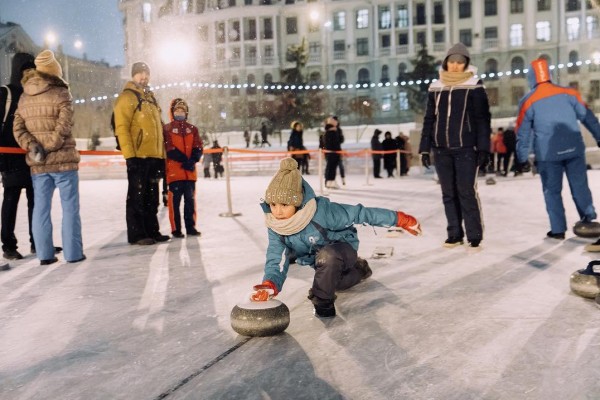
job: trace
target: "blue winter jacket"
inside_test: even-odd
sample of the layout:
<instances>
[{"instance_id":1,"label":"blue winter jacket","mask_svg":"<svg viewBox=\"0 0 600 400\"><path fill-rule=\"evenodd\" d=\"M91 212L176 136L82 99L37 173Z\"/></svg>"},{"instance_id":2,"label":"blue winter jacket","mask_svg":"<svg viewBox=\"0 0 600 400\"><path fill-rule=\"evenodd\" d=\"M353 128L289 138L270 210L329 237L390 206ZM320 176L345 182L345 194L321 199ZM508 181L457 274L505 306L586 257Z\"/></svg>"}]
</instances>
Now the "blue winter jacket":
<instances>
[{"instance_id":1,"label":"blue winter jacket","mask_svg":"<svg viewBox=\"0 0 600 400\"><path fill-rule=\"evenodd\" d=\"M528 73L528 81L532 90L520 100L518 117L516 123L517 142L516 153L519 162L526 161L530 152L534 153L537 161L557 161L584 156L585 146L578 122L579 120L592 134L596 140L600 142L600 123L596 117L583 101L578 91L573 88L559 86L552 83L547 62L543 59L533 60Z\"/></svg>"},{"instance_id":2,"label":"blue winter jacket","mask_svg":"<svg viewBox=\"0 0 600 400\"><path fill-rule=\"evenodd\" d=\"M317 197L309 184L303 179L302 183L303 191L303 202L300 207L304 207L309 200L315 198L317 203L317 209L310 223L298 233L290 235L281 235L269 228L268 233L269 242L266 255L265 270L263 281L268 280L273 281L280 292L287 276L290 255L295 254L297 264L314 267L315 256L318 250L327 244L333 242L347 242L358 251L359 241L354 224L364 224L387 227L397 225L397 212L388 209L363 207L363 205L350 205L335 203L324 197ZM269 204L262 202L261 207L265 213L271 213ZM320 228L326 233L327 238L320 232Z\"/></svg>"}]
</instances>

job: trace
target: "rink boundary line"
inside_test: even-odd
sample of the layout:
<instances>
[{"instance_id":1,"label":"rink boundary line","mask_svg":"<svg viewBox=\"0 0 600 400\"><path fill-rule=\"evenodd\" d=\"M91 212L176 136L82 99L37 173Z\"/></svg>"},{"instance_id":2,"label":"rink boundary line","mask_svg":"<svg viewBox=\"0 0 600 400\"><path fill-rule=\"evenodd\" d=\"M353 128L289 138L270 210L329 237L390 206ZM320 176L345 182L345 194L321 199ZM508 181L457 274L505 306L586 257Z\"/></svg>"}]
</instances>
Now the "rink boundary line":
<instances>
[{"instance_id":1,"label":"rink boundary line","mask_svg":"<svg viewBox=\"0 0 600 400\"><path fill-rule=\"evenodd\" d=\"M174 386L160 394L152 400L159 400L164 399L169 396L173 394L178 390L185 385L190 381L195 378L214 365L245 344L252 339L252 337L248 337L243 340L230 348L215 358L198 370L189 375L185 378L181 380Z\"/></svg>"}]
</instances>

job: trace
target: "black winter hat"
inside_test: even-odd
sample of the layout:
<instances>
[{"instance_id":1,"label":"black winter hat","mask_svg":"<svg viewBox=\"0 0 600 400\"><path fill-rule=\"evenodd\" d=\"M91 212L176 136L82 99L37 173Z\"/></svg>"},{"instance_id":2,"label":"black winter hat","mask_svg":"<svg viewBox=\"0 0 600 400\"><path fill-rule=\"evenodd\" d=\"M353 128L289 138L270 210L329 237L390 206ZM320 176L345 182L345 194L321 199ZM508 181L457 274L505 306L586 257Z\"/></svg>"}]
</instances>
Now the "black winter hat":
<instances>
[{"instance_id":1,"label":"black winter hat","mask_svg":"<svg viewBox=\"0 0 600 400\"><path fill-rule=\"evenodd\" d=\"M32 54L19 52L15 54L12 61L12 68L11 73L10 84L17 86L21 86L21 81L23 74L24 70L35 68L35 64L34 62L35 58Z\"/></svg>"}]
</instances>

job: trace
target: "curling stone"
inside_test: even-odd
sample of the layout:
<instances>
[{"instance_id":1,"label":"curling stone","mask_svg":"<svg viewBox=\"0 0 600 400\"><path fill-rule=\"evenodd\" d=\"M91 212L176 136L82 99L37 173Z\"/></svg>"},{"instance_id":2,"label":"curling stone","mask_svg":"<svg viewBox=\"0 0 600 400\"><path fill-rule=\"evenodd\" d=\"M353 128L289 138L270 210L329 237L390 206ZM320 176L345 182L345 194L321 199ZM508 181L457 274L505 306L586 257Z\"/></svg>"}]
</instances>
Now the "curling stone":
<instances>
[{"instance_id":1,"label":"curling stone","mask_svg":"<svg viewBox=\"0 0 600 400\"><path fill-rule=\"evenodd\" d=\"M494 178L490 177L485 180L485 183L488 185L494 185L496 184L496 180Z\"/></svg>"},{"instance_id":2,"label":"curling stone","mask_svg":"<svg viewBox=\"0 0 600 400\"><path fill-rule=\"evenodd\" d=\"M594 221L590 222L583 221L579 221L574 225L573 229L574 235L585 238L595 238L600 237L600 223Z\"/></svg>"},{"instance_id":3,"label":"curling stone","mask_svg":"<svg viewBox=\"0 0 600 400\"><path fill-rule=\"evenodd\" d=\"M589 263L587 267L584 269L576 271L570 276L570 285L571 289L574 293L583 297L593 299L600 295L600 273L594 271L594 265L600 265L600 260L596 260Z\"/></svg>"},{"instance_id":4,"label":"curling stone","mask_svg":"<svg viewBox=\"0 0 600 400\"><path fill-rule=\"evenodd\" d=\"M283 332L288 326L290 322L290 315L288 307L280 301L275 299L261 302L251 302L239 303L232 309L230 318L233 330L239 334L245 336L271 336Z\"/></svg>"}]
</instances>

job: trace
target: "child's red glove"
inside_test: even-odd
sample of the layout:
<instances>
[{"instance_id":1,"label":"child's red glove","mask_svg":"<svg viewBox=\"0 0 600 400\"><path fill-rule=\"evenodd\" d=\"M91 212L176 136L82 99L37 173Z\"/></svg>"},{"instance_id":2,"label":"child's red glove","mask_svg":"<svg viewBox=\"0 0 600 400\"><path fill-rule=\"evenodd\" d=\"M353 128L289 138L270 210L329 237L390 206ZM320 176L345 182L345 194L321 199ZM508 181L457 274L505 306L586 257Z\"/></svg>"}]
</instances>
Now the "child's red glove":
<instances>
[{"instance_id":1,"label":"child's red glove","mask_svg":"<svg viewBox=\"0 0 600 400\"><path fill-rule=\"evenodd\" d=\"M403 229L409 233L413 235L418 236L422 233L421 229L420 224L413 216L406 214L400 211L397 211L397 226Z\"/></svg>"},{"instance_id":2,"label":"child's red glove","mask_svg":"<svg viewBox=\"0 0 600 400\"><path fill-rule=\"evenodd\" d=\"M267 301L278 294L277 286L271 281L267 280L261 284L255 285L252 290L254 290L250 296L251 300L256 302L263 301Z\"/></svg>"}]
</instances>

